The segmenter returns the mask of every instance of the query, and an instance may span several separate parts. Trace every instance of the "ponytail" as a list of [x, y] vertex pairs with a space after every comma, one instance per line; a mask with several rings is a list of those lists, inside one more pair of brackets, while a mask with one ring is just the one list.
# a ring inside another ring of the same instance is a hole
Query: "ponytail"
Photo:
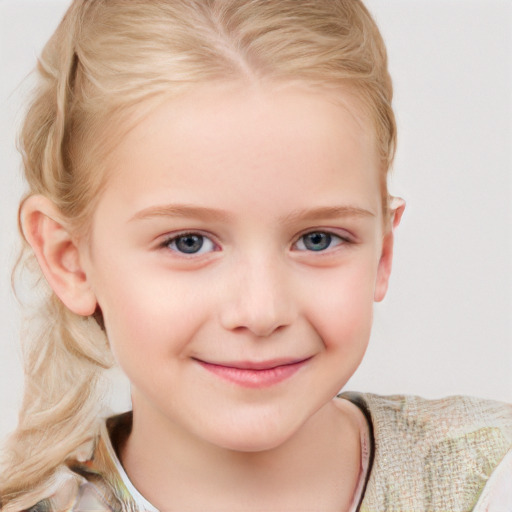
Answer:
[[[0, 471], [0, 504], [5, 512], [28, 508], [44, 496], [51, 484], [58, 466], [64, 462], [73, 463], [77, 448], [94, 438], [98, 430], [98, 418], [101, 410], [102, 370], [111, 366], [112, 360], [104, 332], [94, 319], [81, 317], [70, 312], [50, 290], [41, 275], [35, 280], [43, 298], [36, 312], [31, 330], [22, 333], [23, 345], [25, 384], [23, 401], [17, 428], [7, 441]], [[69, 186], [69, 164], [65, 155], [66, 121], [72, 102], [73, 82], [77, 64], [73, 41], [79, 28], [80, 4], [75, 2], [44, 50], [38, 68], [42, 79], [36, 98], [26, 116], [21, 138], [26, 176], [33, 193], [42, 193], [58, 204], [64, 188]], [[18, 266], [40, 274], [34, 257], [25, 243]]]

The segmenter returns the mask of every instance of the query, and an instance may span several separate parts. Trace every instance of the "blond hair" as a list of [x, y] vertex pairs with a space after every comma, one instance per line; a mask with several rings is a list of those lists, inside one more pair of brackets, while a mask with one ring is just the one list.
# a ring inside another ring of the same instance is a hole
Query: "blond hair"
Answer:
[[[175, 94], [199, 84], [230, 80], [299, 82], [318, 87], [345, 88], [355, 94], [374, 126], [381, 163], [381, 181], [384, 199], [387, 199], [386, 175], [394, 156], [396, 136], [395, 120], [391, 106], [392, 94], [385, 47], [378, 28], [360, 0], [105, 0], [75, 0], [44, 49], [38, 64], [39, 86], [27, 114], [21, 135], [23, 162], [30, 195], [38, 193], [50, 198], [76, 229], [84, 229], [107, 177], [104, 161], [132, 108]], [[94, 320], [83, 318], [68, 311], [52, 292], [47, 289], [40, 314], [46, 321], [38, 326], [39, 333], [26, 341], [25, 358], [26, 387], [18, 426], [10, 440], [1, 479], [2, 504], [12, 510], [28, 507], [43, 497], [58, 467], [73, 460], [77, 447], [95, 436], [97, 429], [97, 384], [103, 369], [111, 364], [110, 352], [103, 332]], [[25, 247], [24, 266], [35, 267], [30, 251]], [[108, 130], [111, 136], [100, 136]]]

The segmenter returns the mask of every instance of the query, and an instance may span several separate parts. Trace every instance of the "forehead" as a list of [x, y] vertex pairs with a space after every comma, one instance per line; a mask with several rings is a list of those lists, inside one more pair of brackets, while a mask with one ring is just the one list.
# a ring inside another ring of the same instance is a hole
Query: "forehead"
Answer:
[[285, 193], [307, 194], [320, 200], [330, 192], [341, 200], [351, 201], [358, 198], [364, 202], [379, 202], [378, 158], [374, 130], [350, 95], [309, 89], [297, 86], [252, 87], [222, 84], [217, 86], [197, 88], [177, 98], [169, 99], [158, 104], [124, 136], [109, 157], [109, 175], [106, 196], [115, 189], [122, 192], [138, 208], [143, 208], [147, 202], [165, 200], [164, 196], [181, 197], [181, 201], [210, 200], [214, 194], [228, 193], [244, 195], [243, 189], [250, 185], [254, 201], [259, 198], [264, 202], [279, 202]]

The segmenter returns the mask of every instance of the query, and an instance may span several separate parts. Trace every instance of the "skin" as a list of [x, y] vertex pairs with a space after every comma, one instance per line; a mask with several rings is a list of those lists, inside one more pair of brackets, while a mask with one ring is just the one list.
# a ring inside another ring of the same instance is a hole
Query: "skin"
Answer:
[[[373, 126], [360, 115], [353, 99], [295, 87], [250, 87], [224, 86], [199, 88], [159, 106], [134, 127], [110, 155], [110, 175], [91, 222], [91, 234], [87, 241], [74, 238], [63, 218], [46, 199], [36, 195], [23, 206], [24, 229], [54, 290], [69, 308], [81, 315], [91, 315], [99, 304], [114, 355], [131, 382], [134, 413], [133, 432], [120, 450], [122, 462], [133, 483], [159, 510], [345, 510], [350, 504], [359, 477], [361, 414], [355, 407], [334, 397], [358, 367], [366, 349], [371, 328], [373, 302], [384, 298], [391, 267], [393, 234], [383, 218]], [[273, 385], [245, 387], [225, 379], [208, 369], [213, 363], [231, 367], [244, 364], [281, 365], [302, 360], [294, 374]], [[202, 245], [196, 254], [179, 251], [193, 240], [182, 235], [195, 233]]]

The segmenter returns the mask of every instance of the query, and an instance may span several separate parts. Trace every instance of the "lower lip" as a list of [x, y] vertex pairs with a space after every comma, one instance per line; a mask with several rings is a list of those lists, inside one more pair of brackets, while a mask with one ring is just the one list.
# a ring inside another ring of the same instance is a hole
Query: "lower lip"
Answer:
[[300, 369], [305, 366], [308, 360], [304, 360], [296, 363], [277, 366], [269, 369], [246, 369], [224, 366], [198, 361], [201, 366], [212, 373], [226, 380], [246, 388], [261, 388], [273, 386], [291, 377]]

